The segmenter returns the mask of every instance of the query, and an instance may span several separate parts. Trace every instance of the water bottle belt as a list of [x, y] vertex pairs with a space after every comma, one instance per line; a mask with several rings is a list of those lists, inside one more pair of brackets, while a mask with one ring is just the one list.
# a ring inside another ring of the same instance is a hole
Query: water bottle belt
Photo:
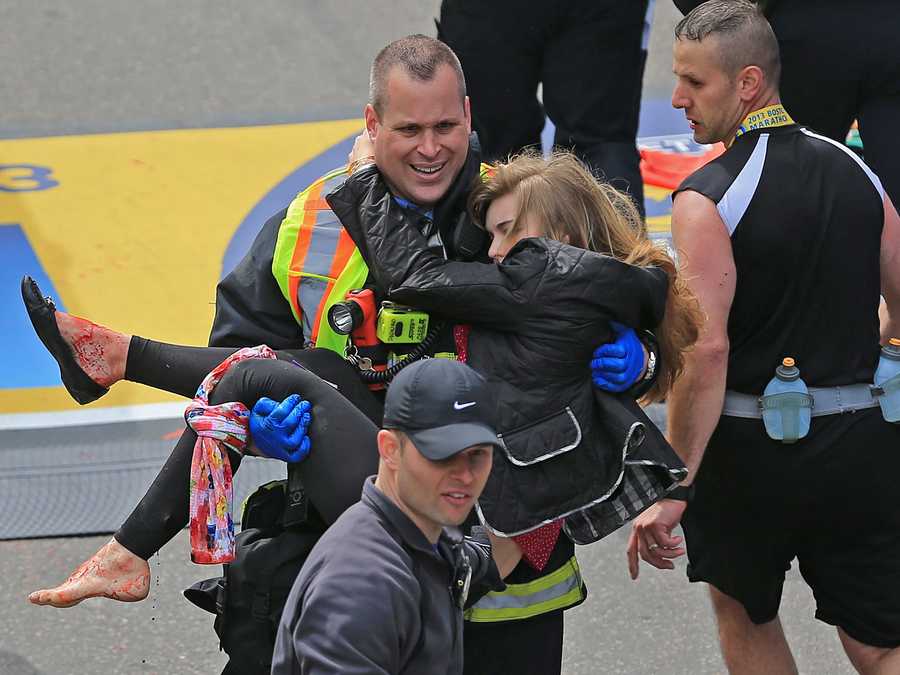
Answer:
[[[873, 391], [872, 385], [860, 384], [831, 387], [810, 387], [808, 392], [812, 400], [811, 413], [813, 417], [854, 411], [869, 408], [878, 407], [879, 403]], [[754, 419], [760, 419], [762, 415], [761, 397], [726, 390], [722, 414], [727, 416]]]

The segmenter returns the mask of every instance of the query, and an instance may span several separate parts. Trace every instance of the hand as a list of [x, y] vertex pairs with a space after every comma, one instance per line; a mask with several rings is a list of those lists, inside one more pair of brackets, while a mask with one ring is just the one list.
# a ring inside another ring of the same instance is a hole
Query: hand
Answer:
[[370, 160], [374, 161], [375, 155], [375, 147], [370, 137], [368, 130], [364, 129], [362, 133], [356, 137], [354, 144], [348, 156], [348, 165], [352, 167], [358, 166], [363, 164]]
[[250, 430], [253, 442], [263, 456], [292, 463], [299, 462], [306, 458], [310, 451], [310, 440], [306, 433], [311, 420], [311, 404], [295, 393], [279, 403], [269, 398], [260, 398], [252, 409], [250, 419]]
[[646, 360], [646, 353], [643, 345], [633, 329], [616, 322], [611, 322], [615, 340], [602, 345], [595, 350], [590, 364], [594, 386], [601, 390], [618, 393], [626, 391], [638, 381], [644, 372]]
[[679, 524], [687, 504], [683, 501], [663, 499], [652, 506], [634, 520], [627, 547], [627, 552], [629, 572], [632, 579], [637, 579], [639, 572], [639, 564], [638, 555], [648, 563], [659, 569], [674, 569], [673, 559], [684, 555], [686, 551], [683, 545], [683, 538], [679, 536], [672, 536], [672, 530]]

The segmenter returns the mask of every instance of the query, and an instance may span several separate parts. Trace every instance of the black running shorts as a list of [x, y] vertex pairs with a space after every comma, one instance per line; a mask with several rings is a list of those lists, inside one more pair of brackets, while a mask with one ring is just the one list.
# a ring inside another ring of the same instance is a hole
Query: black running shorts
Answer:
[[743, 604], [754, 624], [766, 623], [777, 616], [785, 574], [796, 557], [802, 576], [815, 593], [817, 619], [839, 627], [859, 642], [878, 647], [897, 647], [900, 643], [900, 426], [884, 422], [878, 407], [851, 413], [814, 418], [809, 436], [790, 446], [766, 437], [762, 421], [723, 417], [710, 441], [696, 481], [696, 493], [683, 518], [689, 559], [688, 574], [691, 581], [704, 581]]

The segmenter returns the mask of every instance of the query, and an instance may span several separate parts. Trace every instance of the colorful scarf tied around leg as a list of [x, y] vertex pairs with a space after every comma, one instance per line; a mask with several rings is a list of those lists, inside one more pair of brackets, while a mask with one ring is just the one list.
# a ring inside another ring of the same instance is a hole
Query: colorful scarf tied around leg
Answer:
[[208, 374], [199, 387], [195, 398], [185, 412], [186, 423], [198, 436], [194, 447], [190, 478], [190, 537], [192, 562], [200, 564], [218, 564], [233, 561], [235, 549], [232, 510], [232, 472], [226, 448], [243, 454], [248, 439], [249, 410], [243, 403], [233, 402], [209, 406], [209, 395], [227, 370], [238, 361], [256, 358], [275, 359], [275, 354], [268, 346], [260, 346], [242, 349], [231, 355]]

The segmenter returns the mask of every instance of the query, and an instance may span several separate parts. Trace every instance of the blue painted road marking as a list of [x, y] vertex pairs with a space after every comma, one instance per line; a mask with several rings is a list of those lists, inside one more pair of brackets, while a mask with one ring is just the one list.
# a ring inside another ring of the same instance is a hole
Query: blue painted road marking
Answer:
[[0, 308], [0, 333], [3, 337], [5, 351], [14, 357], [0, 359], [0, 389], [60, 386], [61, 382], [57, 366], [35, 335], [21, 298], [20, 287], [22, 275], [28, 274], [37, 281], [43, 292], [54, 298], [58, 309], [65, 311], [57, 292], [41, 265], [21, 227], [14, 223], [0, 223]]

